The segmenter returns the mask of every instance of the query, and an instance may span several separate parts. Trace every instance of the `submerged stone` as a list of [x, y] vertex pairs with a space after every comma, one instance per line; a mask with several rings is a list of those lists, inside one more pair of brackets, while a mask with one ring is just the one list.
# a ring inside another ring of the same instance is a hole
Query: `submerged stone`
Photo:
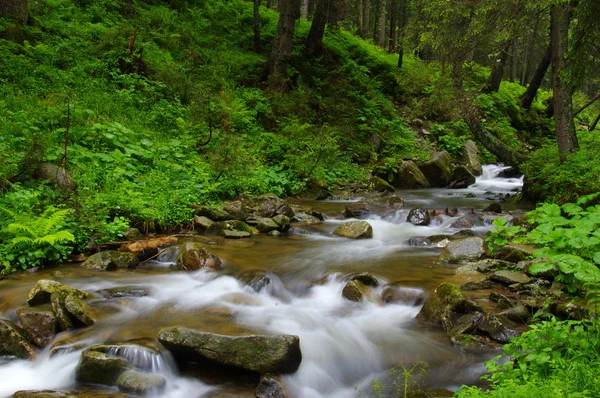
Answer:
[[360, 302], [364, 296], [364, 286], [360, 281], [350, 280], [345, 286], [342, 291], [342, 296], [347, 299], [351, 301]]

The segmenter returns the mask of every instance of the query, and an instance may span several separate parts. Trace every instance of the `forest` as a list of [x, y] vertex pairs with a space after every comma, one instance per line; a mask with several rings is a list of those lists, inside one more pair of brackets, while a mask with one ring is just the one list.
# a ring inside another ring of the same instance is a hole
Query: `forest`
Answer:
[[137, 395], [179, 397], [594, 397], [599, 395], [600, 195], [600, 3], [589, 0], [0, 0], [0, 377], [15, 380], [0, 388], [0, 397], [104, 397]]

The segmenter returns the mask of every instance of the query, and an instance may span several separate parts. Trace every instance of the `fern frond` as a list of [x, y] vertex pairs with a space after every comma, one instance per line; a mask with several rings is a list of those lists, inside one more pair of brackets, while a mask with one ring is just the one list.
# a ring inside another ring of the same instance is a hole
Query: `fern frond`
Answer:
[[29, 244], [33, 242], [33, 239], [25, 236], [20, 236], [13, 238], [11, 242], [13, 246], [18, 246], [16, 247], [22, 246], [26, 244]]
[[20, 223], [10, 223], [7, 228], [7, 232], [14, 235], [24, 234], [27, 235], [32, 238], [36, 238], [37, 237], [35, 229], [26, 224]]
[[74, 242], [75, 238], [70, 232], [66, 231], [58, 231], [58, 232], [41, 237], [34, 240], [33, 239], [33, 243], [38, 244], [42, 244], [46, 243], [50, 245], [54, 245], [57, 243], [68, 241], [70, 242]]

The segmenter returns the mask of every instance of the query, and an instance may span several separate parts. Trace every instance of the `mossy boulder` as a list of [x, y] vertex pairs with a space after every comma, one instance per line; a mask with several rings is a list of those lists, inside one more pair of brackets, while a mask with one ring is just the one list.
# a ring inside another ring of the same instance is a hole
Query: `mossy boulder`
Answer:
[[467, 314], [471, 312], [484, 312], [483, 308], [477, 304], [466, 298], [458, 287], [449, 283], [441, 283], [425, 302], [421, 310], [417, 315], [417, 319], [432, 324], [441, 324], [445, 330], [451, 329], [453, 321], [458, 317], [457, 314]]
[[82, 299], [89, 299], [93, 297], [93, 295], [87, 292], [83, 291], [77, 289], [52, 280], [39, 280], [34, 288], [29, 292], [28, 299], [28, 304], [31, 306], [35, 306], [50, 303], [50, 298], [53, 293], [63, 298], [69, 295], [73, 295]]
[[369, 239], [373, 237], [373, 231], [372, 227], [368, 222], [364, 221], [352, 221], [343, 224], [337, 227], [333, 232], [334, 236], [335, 235], [352, 239]]
[[132, 370], [128, 370], [120, 375], [117, 381], [117, 385], [120, 391], [137, 395], [159, 394], [166, 388], [166, 380], [163, 376]]
[[208, 251], [198, 243], [191, 242], [187, 242], [182, 245], [177, 258], [175, 267], [179, 270], [188, 271], [196, 271], [205, 268], [214, 270], [221, 268], [222, 262], [216, 255]]
[[369, 286], [376, 287], [380, 285], [379, 280], [372, 274], [368, 272], [362, 272], [360, 273], [350, 274], [347, 279], [350, 281], [358, 281], [367, 286]]
[[262, 233], [267, 233], [276, 230], [278, 230], [279, 226], [273, 219], [259, 216], [255, 216], [248, 219], [247, 221], [249, 225], [255, 228]]
[[348, 300], [358, 302], [362, 301], [363, 297], [365, 297], [364, 284], [357, 280], [351, 280], [345, 285], [342, 291], [342, 296]]
[[118, 269], [122, 269], [133, 268], [139, 264], [139, 259], [134, 253], [126, 252], [120, 252], [111, 250], [97, 253], [91, 256], [82, 263], [82, 267], [90, 270], [105, 271], [112, 271]]
[[453, 169], [451, 163], [451, 156], [447, 151], [435, 152], [430, 160], [420, 165], [418, 167], [433, 187], [445, 187], [451, 182], [453, 175]]
[[203, 360], [209, 360], [222, 365], [242, 369], [259, 374], [270, 373], [289, 373], [294, 372], [299, 368], [302, 358], [298, 336], [288, 335], [262, 335], [240, 336], [229, 336], [197, 331], [179, 326], [161, 329], [158, 338], [159, 342], [172, 353], [177, 360], [185, 362]]
[[470, 262], [479, 260], [485, 255], [485, 242], [482, 238], [476, 237], [469, 237], [467, 238], [450, 241], [444, 248], [439, 258], [441, 262], [453, 263]]
[[236, 239], [252, 237], [253, 233], [250, 227], [244, 221], [231, 220], [213, 223], [207, 230], [206, 233], [208, 235], [219, 236], [230, 239]]
[[479, 157], [479, 151], [475, 143], [471, 140], [464, 141], [462, 152], [462, 163], [471, 174], [475, 176], [480, 176], [483, 172]]
[[430, 224], [431, 220], [430, 214], [427, 209], [421, 208], [414, 208], [410, 210], [410, 211], [407, 217], [407, 222], [408, 222], [414, 225], [421, 226], [426, 226]]
[[26, 332], [10, 321], [0, 319], [0, 356], [13, 356], [22, 359], [28, 359], [32, 360], [36, 358], [37, 354], [35, 348]]
[[215, 222], [224, 221], [235, 219], [235, 217], [228, 212], [222, 208], [214, 208], [203, 206], [199, 206], [195, 208], [194, 214], [197, 216], [203, 216]]
[[377, 192], [395, 192], [395, 188], [389, 183], [381, 178], [380, 178], [376, 176], [372, 176], [369, 181], [369, 188]]
[[93, 311], [89, 305], [84, 301], [78, 297], [74, 295], [69, 295], [64, 298], [64, 306], [73, 319], [74, 319], [79, 323], [85, 326], [92, 326], [95, 322], [95, 316]]
[[493, 340], [500, 343], [507, 343], [510, 338], [515, 337], [521, 334], [519, 331], [513, 329], [510, 321], [504, 317], [494, 314], [485, 314], [484, 316], [478, 325], [478, 333], [488, 335]]
[[383, 194], [377, 195], [372, 198], [358, 201], [354, 203], [350, 203], [345, 206], [344, 214], [346, 218], [361, 218], [373, 214], [383, 215], [391, 213], [403, 207], [404, 201], [402, 198], [396, 195], [387, 193], [389, 194]]
[[273, 217], [272, 219], [278, 226], [277, 231], [282, 232], [288, 232], [291, 226], [291, 220], [289, 216], [283, 215], [280, 214]]
[[223, 205], [222, 209], [229, 214], [236, 220], [244, 221], [249, 215], [249, 210], [247, 206], [241, 201], [233, 201]]
[[195, 215], [193, 221], [194, 219], [194, 228], [201, 231], [206, 231], [213, 223], [214, 225], [214, 221], [205, 216], [199, 216]]
[[59, 325], [61, 330], [66, 331], [74, 328], [75, 326], [73, 321], [70, 316], [68, 311], [65, 306], [64, 301], [64, 297], [57, 293], [51, 295], [50, 301], [52, 308], [57, 320], [58, 325]]
[[47, 304], [39, 307], [30, 307], [18, 309], [17, 314], [21, 325], [33, 342], [40, 347], [44, 347], [54, 339], [58, 330], [58, 324], [56, 316], [53, 311], [51, 305]]
[[127, 241], [135, 241], [142, 240], [144, 239], [144, 235], [136, 228], [130, 228], [124, 232], [123, 233], [123, 238]]
[[77, 382], [89, 384], [100, 384], [112, 386], [116, 385], [119, 378], [124, 372], [130, 369], [130, 366], [126, 359], [96, 351], [87, 350], [83, 351], [75, 372], [75, 377]]
[[459, 166], [454, 169], [452, 180], [447, 187], [457, 189], [464, 189], [471, 185], [475, 184], [476, 180], [475, 176], [464, 166]]
[[76, 189], [76, 185], [72, 176], [71, 173], [64, 168], [50, 163], [42, 163], [35, 169], [35, 175], [38, 179], [50, 181], [52, 183], [64, 190], [70, 191], [74, 191]]
[[398, 165], [398, 169], [394, 176], [394, 179], [392, 185], [397, 188], [405, 189], [424, 188], [432, 186], [425, 176], [416, 164], [411, 160], [407, 160]]
[[291, 218], [295, 215], [289, 204], [284, 200], [273, 194], [265, 194], [255, 198], [251, 201], [252, 205], [256, 210], [256, 214], [262, 217], [272, 218], [278, 215], [284, 215]]

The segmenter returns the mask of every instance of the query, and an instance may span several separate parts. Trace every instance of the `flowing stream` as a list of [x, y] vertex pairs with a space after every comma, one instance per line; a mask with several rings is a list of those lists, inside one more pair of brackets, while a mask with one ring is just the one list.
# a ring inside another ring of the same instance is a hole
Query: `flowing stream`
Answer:
[[[74, 373], [81, 351], [92, 344], [111, 342], [135, 342], [163, 349], [156, 340], [159, 329], [168, 326], [181, 325], [205, 331], [234, 335], [261, 333], [279, 333], [299, 335], [303, 359], [299, 371], [283, 378], [289, 397], [356, 397], [358, 388], [364, 396], [370, 396], [369, 383], [376, 378], [386, 381], [389, 368], [424, 361], [430, 366], [422, 387], [455, 389], [464, 383], [476, 383], [483, 370], [483, 361], [493, 357], [493, 353], [471, 353], [452, 346], [442, 330], [420, 325], [415, 319], [424, 298], [443, 281], [464, 284], [470, 277], [455, 273], [456, 266], [435, 264], [441, 248], [409, 246], [408, 238], [457, 233], [450, 225], [458, 218], [441, 215], [430, 227], [415, 226], [405, 221], [409, 208], [418, 206], [440, 210], [457, 206], [460, 212], [479, 211], [494, 200], [521, 189], [522, 178], [501, 178], [502, 166], [488, 165], [475, 184], [464, 190], [433, 189], [397, 191], [406, 201], [405, 207], [390, 217], [371, 217], [374, 239], [356, 241], [331, 236], [333, 229], [342, 222], [343, 201], [308, 202], [329, 216], [324, 223], [310, 226], [297, 225], [291, 234], [280, 236], [260, 235], [250, 240], [228, 241], [209, 248], [225, 261], [221, 271], [174, 272], [169, 268], [177, 253], [169, 251], [138, 269], [99, 273], [83, 269], [74, 263], [34, 273], [24, 273], [0, 282], [0, 318], [16, 321], [15, 309], [25, 306], [27, 294], [39, 279], [54, 279], [83, 290], [94, 291], [106, 288], [134, 285], [150, 289], [147, 297], [100, 300], [91, 303], [98, 312], [98, 322], [89, 328], [59, 334], [51, 346], [60, 348], [52, 356], [49, 348], [33, 362], [0, 359], [0, 397], [7, 397], [19, 390], [42, 389], [75, 390]], [[209, 370], [180, 372], [167, 352], [133, 351], [123, 353], [148, 370], [164, 375], [168, 381], [163, 397], [205, 397], [228, 393], [232, 396], [252, 397], [257, 380], [235, 375], [212, 374]], [[377, 276], [384, 285], [391, 283], [401, 286], [407, 298], [402, 303], [386, 304], [379, 298], [383, 287], [374, 289], [372, 300], [358, 303], [345, 300], [341, 294], [347, 274], [366, 270]], [[268, 273], [270, 284], [256, 291], [237, 279], [242, 273], [261, 269]], [[483, 222], [473, 230], [483, 233], [491, 228], [488, 222]]]

